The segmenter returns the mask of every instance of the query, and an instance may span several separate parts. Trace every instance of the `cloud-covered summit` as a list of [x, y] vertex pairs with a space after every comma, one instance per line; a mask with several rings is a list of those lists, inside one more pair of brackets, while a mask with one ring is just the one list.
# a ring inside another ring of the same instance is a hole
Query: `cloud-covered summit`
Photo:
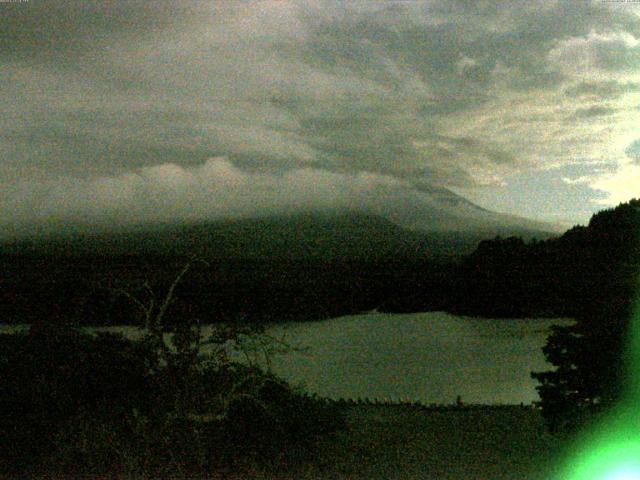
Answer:
[[[0, 107], [5, 113], [0, 120], [0, 221], [5, 224], [58, 212], [73, 217], [81, 206], [83, 216], [158, 215], [141, 192], [171, 195], [163, 182], [174, 175], [174, 189], [187, 189], [175, 198], [192, 197], [195, 215], [273, 210], [299, 195], [305, 205], [343, 203], [337, 190], [357, 201], [358, 179], [375, 178], [396, 184], [387, 204], [404, 204], [428, 186], [449, 188], [496, 208], [506, 208], [503, 199], [514, 176], [581, 165], [585, 198], [598, 187], [611, 202], [618, 199], [622, 174], [639, 176], [629, 146], [636, 140], [640, 98], [640, 19], [637, 5], [570, 1], [508, 2], [341, 2], [311, 1], [181, 2], [175, 5], [144, 2], [34, 2], [0, 4]], [[228, 186], [216, 176], [206, 177], [212, 166], [230, 168], [266, 192], [255, 198], [220, 194], [214, 207], [199, 190], [225, 192]], [[205, 188], [182, 180], [184, 172], [214, 181]], [[530, 193], [531, 205], [520, 208], [520, 214], [536, 213], [536, 192]], [[579, 206], [567, 203], [566, 212], [584, 216]], [[116, 180], [122, 183], [123, 193], [104, 188]], [[270, 181], [289, 176], [297, 180], [289, 184]], [[165, 212], [182, 208], [176, 204], [162, 203]], [[327, 178], [336, 188], [317, 188]], [[604, 175], [589, 166], [608, 166]], [[59, 205], [42, 205], [43, 197]], [[557, 204], [567, 201], [559, 191]], [[207, 161], [224, 156], [224, 163]]]

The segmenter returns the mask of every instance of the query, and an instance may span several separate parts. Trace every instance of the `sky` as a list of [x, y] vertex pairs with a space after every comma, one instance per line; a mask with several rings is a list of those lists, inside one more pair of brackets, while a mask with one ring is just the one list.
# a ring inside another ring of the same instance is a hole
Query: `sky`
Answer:
[[312, 208], [369, 208], [392, 216], [410, 206], [421, 211], [439, 207], [433, 192], [453, 192], [487, 209], [567, 225], [587, 222], [593, 212], [640, 195], [640, 3], [631, 1], [408, 1], [241, 1], [193, 2], [28, 0], [0, 4], [0, 226], [6, 231], [48, 219], [113, 222], [131, 222], [249, 216]]

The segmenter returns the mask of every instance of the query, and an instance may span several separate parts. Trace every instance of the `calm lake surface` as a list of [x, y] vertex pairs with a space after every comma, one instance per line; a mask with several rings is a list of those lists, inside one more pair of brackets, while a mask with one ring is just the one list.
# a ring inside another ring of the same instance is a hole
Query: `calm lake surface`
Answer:
[[441, 312], [428, 312], [413, 314], [388, 314], [374, 313], [337, 318], [319, 322], [286, 324], [272, 328], [274, 335], [284, 335], [289, 344], [309, 348], [307, 353], [293, 353], [274, 359], [273, 370], [289, 381], [303, 384], [307, 391], [334, 398], [382, 398], [419, 400], [428, 403], [453, 403], [459, 394], [466, 403], [529, 403], [539, 398], [535, 389], [536, 383], [530, 376], [530, 372], [551, 369], [542, 352], [551, 325], [573, 323], [566, 319], [485, 319], [458, 317]]
[[[542, 352], [551, 324], [571, 324], [568, 319], [483, 319], [454, 316], [441, 312], [393, 314], [372, 313], [341, 317], [323, 321], [280, 324], [269, 328], [269, 334], [284, 339], [288, 344], [306, 350], [275, 356], [272, 360], [272, 370], [293, 384], [300, 385], [309, 392], [332, 398], [410, 399], [430, 403], [453, 403], [459, 394], [466, 403], [528, 403], [539, 399], [529, 372], [550, 370]], [[138, 331], [130, 327], [117, 327], [128, 335], [135, 336]], [[16, 328], [0, 326], [0, 331], [10, 331]]]

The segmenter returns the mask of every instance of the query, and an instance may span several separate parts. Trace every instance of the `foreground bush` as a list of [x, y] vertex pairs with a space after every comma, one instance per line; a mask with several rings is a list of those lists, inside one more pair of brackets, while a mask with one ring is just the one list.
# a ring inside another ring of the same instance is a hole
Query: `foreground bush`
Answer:
[[[210, 476], [245, 468], [276, 469], [303, 459], [311, 453], [317, 438], [341, 428], [341, 413], [293, 390], [286, 383], [256, 367], [231, 362], [219, 349], [204, 357], [198, 353], [201, 333], [189, 327], [174, 335], [171, 347], [159, 347], [152, 334], [135, 341], [114, 333], [89, 334], [70, 327], [39, 326], [22, 333], [0, 335], [0, 475], [20, 477], [24, 475], [94, 475], [115, 474], [156, 477]], [[218, 335], [218, 345], [226, 343], [231, 335]]]

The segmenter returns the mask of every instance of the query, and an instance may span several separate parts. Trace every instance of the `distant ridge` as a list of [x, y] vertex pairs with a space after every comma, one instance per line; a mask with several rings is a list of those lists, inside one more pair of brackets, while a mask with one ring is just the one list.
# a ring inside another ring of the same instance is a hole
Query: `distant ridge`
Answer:
[[499, 317], [586, 317], [601, 318], [603, 310], [610, 316], [636, 295], [638, 273], [640, 269], [640, 200], [634, 199], [610, 209], [594, 213], [587, 226], [576, 226], [568, 230], [561, 236], [541, 241], [526, 242], [519, 238], [497, 238], [482, 241], [474, 252], [460, 261], [448, 276], [436, 279], [428, 284], [386, 304], [382, 310], [391, 311], [414, 311], [443, 310], [452, 313], [472, 316]]
[[210, 258], [235, 258], [289, 260], [312, 259], [362, 259], [448, 257], [470, 253], [481, 240], [499, 235], [519, 235], [525, 238], [547, 238], [553, 234], [532, 229], [504, 227], [466, 232], [446, 231], [429, 232], [405, 228], [379, 215], [354, 212], [311, 211], [307, 212], [247, 219], [232, 219], [192, 223], [141, 225], [120, 228], [114, 231], [101, 230], [95, 231], [88, 227], [60, 225], [56, 230], [61, 233], [48, 233], [35, 238], [7, 241], [0, 245], [5, 253], [36, 253], [62, 255], [102, 254], [107, 255], [149, 254], [158, 255], [199, 255]]

